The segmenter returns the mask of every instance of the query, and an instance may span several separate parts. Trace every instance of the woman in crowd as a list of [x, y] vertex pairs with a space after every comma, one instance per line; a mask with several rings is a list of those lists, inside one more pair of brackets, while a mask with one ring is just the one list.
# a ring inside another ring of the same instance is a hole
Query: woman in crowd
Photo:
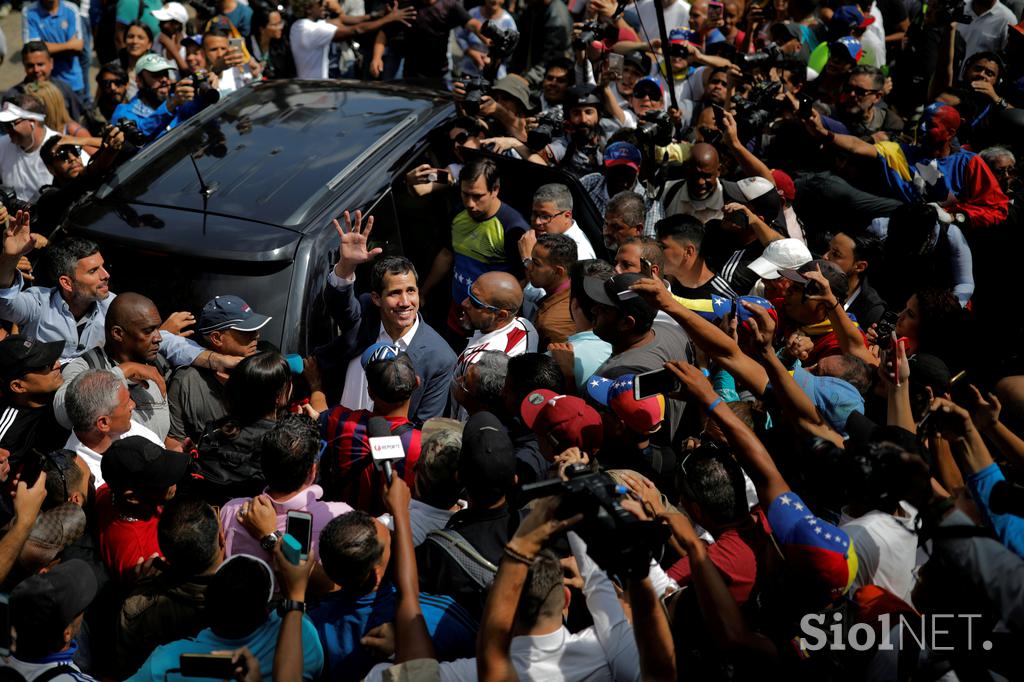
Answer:
[[264, 78], [268, 80], [295, 77], [295, 66], [285, 29], [286, 25], [281, 6], [270, 7], [259, 5], [254, 10], [252, 21], [252, 33], [246, 38], [249, 52], [261, 65]]
[[149, 26], [140, 21], [134, 21], [128, 25], [125, 34], [125, 48], [119, 52], [118, 58], [121, 65], [129, 76], [129, 83], [126, 95], [126, 100], [132, 99], [136, 94], [138, 87], [136, 81], [135, 66], [139, 58], [151, 51], [153, 46], [153, 34]]
[[[26, 86], [26, 91], [42, 103], [46, 109], [45, 126], [63, 135], [73, 137], [91, 137], [90, 132], [83, 126], [71, 118], [67, 111], [61, 92], [51, 81], [37, 81]], [[83, 146], [84, 150], [91, 155], [97, 151], [98, 147], [90, 146]]]

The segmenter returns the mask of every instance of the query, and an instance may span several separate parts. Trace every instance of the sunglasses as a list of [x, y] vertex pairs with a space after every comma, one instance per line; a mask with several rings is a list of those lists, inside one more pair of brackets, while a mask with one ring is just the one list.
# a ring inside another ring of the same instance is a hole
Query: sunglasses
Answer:
[[478, 309], [485, 309], [496, 313], [502, 311], [503, 309], [484, 302], [477, 298], [472, 292], [471, 288], [467, 288], [467, 292], [468, 298], [473, 306]]
[[873, 94], [877, 94], [880, 90], [867, 89], [857, 86], [849, 84], [845, 86], [844, 90], [853, 94], [858, 97], [862, 97]]
[[451, 142], [455, 145], [463, 145], [469, 138], [469, 134], [466, 132], [461, 132], [453, 138], [451, 138]]
[[110, 88], [114, 86], [122, 86], [127, 85], [128, 82], [127, 79], [100, 79], [99, 84], [101, 88]]
[[81, 152], [81, 147], [76, 145], [61, 145], [53, 153], [54, 160], [60, 160], [65, 161], [73, 156], [79, 159]]

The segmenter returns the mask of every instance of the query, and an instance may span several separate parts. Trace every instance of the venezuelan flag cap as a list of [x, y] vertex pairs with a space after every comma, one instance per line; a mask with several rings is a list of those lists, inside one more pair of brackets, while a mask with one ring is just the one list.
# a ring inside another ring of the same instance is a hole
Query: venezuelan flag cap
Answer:
[[640, 400], [634, 399], [634, 386], [635, 374], [625, 374], [614, 379], [610, 379], [594, 375], [587, 380], [587, 389], [590, 396], [599, 404], [609, 407], [626, 425], [632, 431], [642, 434], [648, 434], [658, 429], [665, 417], [665, 397], [659, 394]]

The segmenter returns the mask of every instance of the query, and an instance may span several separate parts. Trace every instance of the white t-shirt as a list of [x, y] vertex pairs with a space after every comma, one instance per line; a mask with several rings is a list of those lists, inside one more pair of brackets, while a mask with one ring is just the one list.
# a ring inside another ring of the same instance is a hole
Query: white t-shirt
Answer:
[[917, 565], [918, 536], [911, 530], [917, 511], [904, 501], [900, 505], [907, 511], [909, 517], [899, 517], [880, 511], [872, 511], [860, 517], [841, 523], [840, 528], [847, 533], [854, 545], [858, 560], [857, 574], [851, 587], [851, 594], [859, 587], [870, 584], [884, 588], [908, 604], [912, 603], [911, 594], [915, 585], [914, 569]]
[[[66, 449], [74, 451], [87, 463], [95, 480], [95, 487], [99, 488], [104, 482], [101, 467], [101, 454], [96, 452], [82, 443], [76, 433], [72, 432], [65, 446]], [[129, 431], [122, 435], [122, 439], [131, 436], [141, 436], [163, 448], [164, 444], [152, 430], [133, 420], [130, 427]]]
[[[637, 0], [634, 10], [626, 12], [626, 20], [636, 28], [641, 41], [653, 40], [659, 37], [659, 31], [654, 0]], [[667, 31], [680, 27], [689, 27], [689, 20], [690, 4], [682, 0], [678, 0], [668, 6], [664, 7], [665, 22]]]
[[328, 77], [328, 48], [332, 41], [336, 32], [336, 27], [325, 20], [314, 21], [304, 18], [293, 23], [290, 34], [291, 47], [296, 68], [297, 77], [305, 79], [324, 79]]
[[[15, 190], [19, 199], [34, 203], [40, 195], [40, 187], [53, 183], [53, 178], [41, 159], [38, 148], [30, 153], [26, 153], [5, 134], [0, 141], [0, 178], [4, 184]], [[60, 133], [46, 127], [43, 142]], [[83, 154], [83, 164], [88, 159]], [[35, 122], [35, 125], [45, 125], [40, 122]]]

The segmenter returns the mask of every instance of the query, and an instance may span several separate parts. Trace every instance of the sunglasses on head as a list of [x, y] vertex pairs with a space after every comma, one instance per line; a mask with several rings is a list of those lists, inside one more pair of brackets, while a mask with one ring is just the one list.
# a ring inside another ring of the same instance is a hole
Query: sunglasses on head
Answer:
[[470, 288], [467, 288], [468, 299], [475, 308], [488, 310], [496, 313], [502, 311], [503, 309], [499, 307], [491, 305], [482, 301], [475, 296]]

